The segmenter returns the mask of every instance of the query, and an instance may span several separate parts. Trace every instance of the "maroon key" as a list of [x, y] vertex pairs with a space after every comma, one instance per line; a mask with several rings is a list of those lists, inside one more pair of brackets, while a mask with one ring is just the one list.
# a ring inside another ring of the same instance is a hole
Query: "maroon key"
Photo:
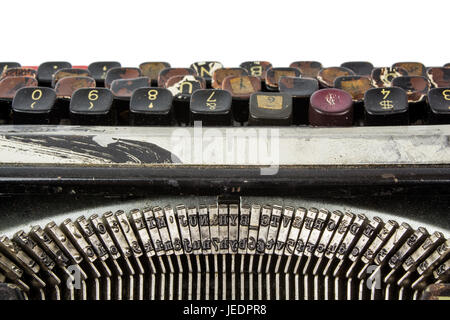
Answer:
[[79, 76], [75, 77], [69, 77], [63, 78], [56, 83], [55, 90], [57, 97], [61, 99], [70, 99], [72, 95], [77, 89], [84, 88], [96, 88], [96, 83], [94, 79], [89, 77]]
[[334, 83], [335, 79], [341, 76], [346, 76], [355, 75], [355, 73], [351, 70], [347, 68], [343, 67], [327, 67], [329, 68], [324, 68], [320, 70], [317, 76], [317, 78], [321, 86], [325, 88], [330, 88], [334, 86]]
[[0, 81], [0, 99], [5, 100], [12, 100], [19, 89], [26, 87], [34, 87], [38, 86], [38, 82], [36, 78], [23, 76], [12, 77], [7, 77]]
[[353, 122], [353, 104], [352, 97], [350, 94], [343, 90], [332, 88], [317, 90], [311, 97], [310, 101], [309, 116], [309, 123], [313, 126], [351, 126]]
[[115, 67], [117, 68], [112, 68], [108, 70], [105, 78], [105, 82], [104, 83], [106, 88], [110, 88], [113, 81], [119, 79], [128, 79], [137, 78], [141, 76], [141, 72], [139, 68], [119, 67]]
[[197, 74], [194, 69], [190, 68], [165, 68], [159, 72], [158, 79], [158, 87], [166, 88], [166, 83], [170, 78], [174, 76], [178, 76], [193, 75], [193, 76], [197, 75]]
[[302, 77], [317, 78], [317, 76], [319, 72], [322, 68], [322, 64], [320, 62], [314, 61], [295, 61], [290, 64], [290, 67], [296, 68], [300, 70], [301, 76]]
[[427, 69], [427, 74], [428, 78], [434, 87], [438, 88], [439, 87], [450, 87], [450, 68], [440, 67], [433, 67]]
[[18, 77], [23, 76], [35, 78], [37, 77], [37, 72], [35, 69], [19, 67], [15, 67], [17, 68], [10, 68], [4, 71], [1, 76], [0, 80], [9, 77]]

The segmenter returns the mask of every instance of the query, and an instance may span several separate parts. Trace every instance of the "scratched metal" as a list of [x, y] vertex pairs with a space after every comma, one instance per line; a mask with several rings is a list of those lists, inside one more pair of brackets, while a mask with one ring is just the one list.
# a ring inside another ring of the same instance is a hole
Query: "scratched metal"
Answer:
[[[120, 164], [134, 165], [167, 163], [240, 165], [374, 165], [406, 165], [425, 164], [434, 165], [450, 163], [450, 125], [423, 126], [324, 128], [297, 127], [285, 128], [277, 127], [203, 128], [181, 127], [94, 127], [72, 126], [38, 126], [6, 125], [0, 127], [0, 164], [23, 164], [27, 163], [97, 165]], [[209, 150], [202, 157], [197, 150]], [[264, 147], [258, 146], [258, 139], [262, 139]], [[234, 157], [229, 157], [230, 150], [234, 150]], [[232, 139], [238, 135], [241, 139]]]

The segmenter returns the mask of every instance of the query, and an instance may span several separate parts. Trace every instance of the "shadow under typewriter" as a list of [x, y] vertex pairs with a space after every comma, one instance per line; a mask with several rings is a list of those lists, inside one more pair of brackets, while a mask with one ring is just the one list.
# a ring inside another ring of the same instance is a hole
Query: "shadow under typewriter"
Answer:
[[64, 196], [43, 197], [28, 195], [9, 198], [0, 205], [3, 230], [0, 240], [0, 298], [5, 299], [176, 299], [287, 299], [291, 300], [404, 299], [437, 298], [448, 295], [450, 238], [448, 239], [449, 222], [446, 216], [450, 201], [431, 193], [418, 197], [389, 194], [373, 197], [341, 197], [322, 199], [315, 196], [291, 197], [247, 197], [224, 199], [210, 196], [142, 197], [127, 199], [114, 197]]

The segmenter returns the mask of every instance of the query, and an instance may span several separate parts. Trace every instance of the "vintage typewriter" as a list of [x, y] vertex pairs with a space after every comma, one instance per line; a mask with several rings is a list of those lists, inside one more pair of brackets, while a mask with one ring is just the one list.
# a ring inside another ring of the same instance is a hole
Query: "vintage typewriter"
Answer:
[[61, 60], [26, 67], [14, 62], [2, 62], [0, 85], [0, 299], [197, 299], [364, 300], [443, 299], [449, 298], [450, 236], [450, 64], [428, 68], [417, 62], [396, 63], [389, 67], [375, 67], [369, 62], [347, 62], [338, 67], [325, 67], [314, 61], [295, 61], [288, 67], [276, 67], [265, 61], [248, 61], [230, 69], [215, 61], [193, 63], [189, 68], [174, 68], [165, 62], [146, 62], [136, 67], [124, 67], [113, 61], [94, 62], [87, 66], [74, 66]]

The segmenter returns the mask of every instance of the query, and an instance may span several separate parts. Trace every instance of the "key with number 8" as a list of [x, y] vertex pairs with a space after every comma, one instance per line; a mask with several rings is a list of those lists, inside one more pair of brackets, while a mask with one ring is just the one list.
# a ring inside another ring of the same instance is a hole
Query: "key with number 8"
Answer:
[[131, 97], [130, 106], [129, 121], [131, 125], [171, 125], [172, 109], [172, 101], [173, 97], [171, 92], [167, 89], [161, 88], [145, 87], [147, 88], [140, 88], [134, 91]]
[[444, 88], [435, 88], [431, 89], [428, 93], [429, 113], [429, 123], [434, 124], [450, 124], [450, 87], [446, 87]]

